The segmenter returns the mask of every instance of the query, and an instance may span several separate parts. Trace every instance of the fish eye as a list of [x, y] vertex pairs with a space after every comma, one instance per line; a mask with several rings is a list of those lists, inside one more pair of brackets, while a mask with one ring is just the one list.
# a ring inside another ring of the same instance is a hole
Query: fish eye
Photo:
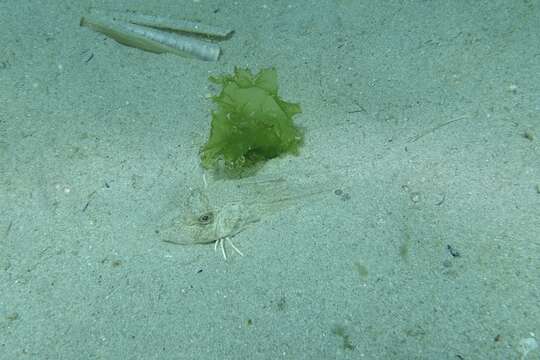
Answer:
[[212, 223], [214, 218], [213, 213], [209, 212], [210, 213], [206, 213], [200, 216], [199, 215], [198, 221], [200, 224], [205, 225]]

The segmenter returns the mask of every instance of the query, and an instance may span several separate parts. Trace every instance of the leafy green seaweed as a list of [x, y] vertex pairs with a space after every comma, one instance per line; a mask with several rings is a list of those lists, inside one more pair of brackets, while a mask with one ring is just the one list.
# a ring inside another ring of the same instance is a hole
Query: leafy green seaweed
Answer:
[[286, 102], [278, 96], [277, 72], [275, 68], [262, 69], [254, 76], [249, 69], [242, 69], [236, 68], [234, 74], [210, 77], [210, 81], [222, 86], [221, 92], [212, 98], [217, 107], [212, 113], [211, 129], [209, 139], [200, 152], [203, 167], [208, 169], [222, 167], [230, 174], [237, 174], [247, 169], [252, 169], [262, 164], [267, 160], [287, 153], [298, 154], [299, 148], [303, 141], [303, 131], [293, 124], [292, 117], [301, 112], [300, 104]]

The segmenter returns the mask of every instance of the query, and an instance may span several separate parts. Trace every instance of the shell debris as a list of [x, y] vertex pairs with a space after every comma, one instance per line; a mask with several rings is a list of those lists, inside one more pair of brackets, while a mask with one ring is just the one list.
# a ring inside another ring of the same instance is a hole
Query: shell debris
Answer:
[[221, 47], [214, 42], [202, 40], [204, 38], [219, 40], [227, 39], [234, 31], [191, 21], [131, 12], [106, 11], [97, 9], [92, 9], [89, 14], [81, 18], [80, 25], [104, 34], [125, 45], [156, 53], [170, 53], [186, 57], [190, 57], [208, 61], [217, 61], [221, 53]]

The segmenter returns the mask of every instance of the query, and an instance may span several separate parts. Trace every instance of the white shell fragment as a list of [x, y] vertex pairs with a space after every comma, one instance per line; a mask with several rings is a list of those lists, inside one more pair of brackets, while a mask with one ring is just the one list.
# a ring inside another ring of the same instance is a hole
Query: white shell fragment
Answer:
[[518, 350], [521, 355], [520, 360], [525, 360], [530, 352], [535, 350], [539, 347], [538, 343], [536, 339], [532, 337], [528, 338], [524, 338], [520, 340], [518, 346], [519, 344]]
[[218, 61], [221, 51], [219, 45], [189, 35], [225, 38], [233, 31], [220, 29], [194, 22], [173, 19], [164, 17], [132, 13], [106, 12], [94, 10], [90, 15], [81, 17], [80, 25], [102, 33], [125, 45], [156, 53], [171, 53], [186, 57], [191, 57], [207, 61]]
[[215, 38], [226, 38], [232, 34], [233, 30], [210, 25], [188, 20], [171, 18], [171, 17], [152, 15], [133, 12], [125, 12], [113, 11], [107, 12], [97, 9], [92, 9], [90, 13], [93, 14], [111, 17], [112, 19], [127, 22], [134, 24], [161, 29], [165, 29], [173, 31], [197, 34]]

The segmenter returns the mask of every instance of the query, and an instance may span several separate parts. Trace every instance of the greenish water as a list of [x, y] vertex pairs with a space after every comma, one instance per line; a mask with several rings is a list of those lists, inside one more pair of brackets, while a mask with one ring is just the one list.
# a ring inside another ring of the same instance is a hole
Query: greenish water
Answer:
[[[407, 1], [188, 2], [100, 3], [100, 8], [182, 17], [236, 31], [218, 44], [223, 52], [216, 62], [146, 52], [126, 46], [78, 24], [88, 3], [0, 1], [0, 314], [0, 359], [538, 359], [540, 323], [540, 192], [540, 56], [538, 52], [540, 5], [537, 1]], [[211, 96], [219, 91], [207, 78], [233, 72], [234, 68], [277, 68], [280, 96], [303, 107], [294, 121], [306, 131], [299, 154], [269, 160], [251, 179], [227, 180], [201, 170], [199, 151], [209, 137], [212, 106]], [[188, 239], [208, 239], [207, 224], [220, 239], [217, 247], [197, 240], [181, 245], [163, 241], [187, 231]], [[194, 189], [202, 189], [209, 202], [193, 204]], [[196, 230], [184, 227], [196, 220]]]

